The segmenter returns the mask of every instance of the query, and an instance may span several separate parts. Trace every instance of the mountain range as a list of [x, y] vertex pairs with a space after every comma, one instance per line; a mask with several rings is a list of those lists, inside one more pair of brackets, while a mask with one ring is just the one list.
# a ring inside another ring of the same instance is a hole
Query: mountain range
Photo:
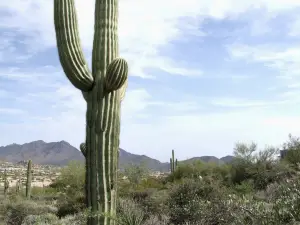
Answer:
[[[5, 146], [0, 147], [0, 159], [6, 161], [15, 163], [26, 160], [31, 159], [35, 164], [46, 165], [52, 165], [61, 166], [66, 165], [69, 161], [74, 160], [84, 161], [84, 157], [80, 151], [65, 141], [47, 143], [41, 140], [23, 144], [12, 144]], [[124, 169], [126, 165], [133, 164], [138, 165], [142, 163], [147, 166], [150, 170], [159, 171], [168, 171], [170, 167], [169, 163], [160, 162], [160, 161], [149, 157], [145, 155], [139, 155], [130, 153], [120, 148], [120, 154], [119, 165], [120, 169]], [[229, 155], [219, 159], [219, 158], [212, 156], [204, 156], [191, 158], [181, 162], [191, 162], [196, 160], [200, 160], [206, 162], [212, 162], [220, 164], [226, 163], [230, 163], [235, 157]]]

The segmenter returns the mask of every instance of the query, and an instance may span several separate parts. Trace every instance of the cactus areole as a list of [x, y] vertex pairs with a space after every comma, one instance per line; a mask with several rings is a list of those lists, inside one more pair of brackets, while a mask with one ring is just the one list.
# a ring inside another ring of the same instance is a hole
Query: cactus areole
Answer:
[[82, 91], [83, 96], [87, 104], [86, 119], [86, 134], [85, 147], [83, 153], [86, 160], [86, 201], [87, 207], [91, 209], [91, 215], [88, 219], [88, 225], [115, 225], [116, 208], [117, 169], [120, 128], [120, 107], [121, 101], [124, 97], [127, 84], [128, 67], [127, 63], [124, 59], [118, 58], [118, 0], [95, 0], [95, 14], [94, 35], [92, 55], [92, 70], [90, 71], [84, 58], [79, 39], [74, 0], [54, 0], [54, 20], [57, 44], [60, 61], [63, 69], [67, 77], [76, 88]]

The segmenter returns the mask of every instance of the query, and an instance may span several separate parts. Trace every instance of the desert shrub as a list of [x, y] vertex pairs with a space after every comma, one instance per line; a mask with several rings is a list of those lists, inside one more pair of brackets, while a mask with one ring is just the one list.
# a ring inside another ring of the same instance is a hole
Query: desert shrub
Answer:
[[70, 161], [67, 166], [61, 169], [61, 173], [57, 179], [49, 186], [52, 188], [54, 188], [61, 192], [69, 193], [71, 195], [79, 191], [83, 191], [84, 190], [85, 176], [85, 167], [84, 163], [75, 161]]
[[230, 169], [230, 183], [234, 185], [239, 184], [249, 179], [251, 179], [251, 175], [247, 169], [248, 168], [251, 166], [251, 163], [242, 159], [234, 159], [232, 163]]
[[135, 191], [131, 193], [130, 198], [131, 199], [147, 214], [145, 215], [147, 218], [152, 215], [156, 215], [160, 216], [166, 213], [166, 209], [165, 204], [167, 201], [168, 196], [168, 192], [167, 190], [147, 189], [146, 190], [140, 191]]
[[170, 221], [175, 224], [180, 224], [188, 222], [194, 222], [198, 221], [201, 217], [203, 213], [203, 206], [204, 208], [203, 202], [209, 201], [213, 199], [217, 198], [221, 196], [222, 188], [216, 183], [211, 183], [204, 180], [200, 181], [197, 181], [190, 179], [184, 180], [181, 184], [175, 185], [170, 192], [167, 204], [169, 209]]
[[127, 176], [128, 179], [131, 184], [136, 186], [139, 185], [144, 178], [148, 177], [149, 172], [147, 168], [146, 167], [145, 163], [143, 163], [139, 165], [131, 164], [130, 164], [125, 167], [124, 175]]
[[32, 195], [37, 196], [41, 195], [44, 196], [56, 196], [57, 194], [57, 190], [55, 188], [47, 187], [32, 187], [31, 192]]
[[146, 222], [146, 218], [145, 214], [141, 208], [133, 201], [129, 199], [119, 199], [117, 206], [117, 224], [120, 225], [142, 225], [145, 220]]
[[148, 200], [150, 196], [155, 190], [151, 189], [145, 189], [147, 190], [138, 191], [140, 190], [134, 191], [132, 191], [130, 195], [131, 199], [133, 199], [135, 202], [140, 203], [144, 202]]
[[177, 166], [176, 170], [167, 177], [166, 176], [166, 181], [168, 182], [172, 182], [178, 180], [191, 178], [189, 179], [195, 179], [199, 178], [203, 162], [199, 160], [189, 163], [181, 163]]
[[160, 217], [159, 219], [159, 217], [155, 215], [151, 215], [143, 224], [144, 225], [169, 225], [169, 219], [166, 217], [162, 217], [164, 218]]
[[[217, 219], [223, 218], [224, 214], [230, 223], [228, 224], [237, 225], [241, 224], [254, 225], [278, 225], [282, 223], [277, 223], [277, 221], [272, 214], [272, 209], [270, 205], [262, 201], [255, 201], [253, 196], [245, 196], [241, 197], [234, 195], [227, 195], [229, 196], [221, 200], [222, 204], [227, 210], [220, 214], [215, 214]], [[227, 224], [223, 222], [222, 224]], [[222, 220], [225, 221], [227, 220]]]
[[66, 216], [66, 217], [60, 220], [55, 216], [57, 215], [46, 213], [48, 214], [38, 215], [32, 215], [26, 216], [22, 224], [23, 225], [85, 225], [86, 223], [86, 214], [82, 213], [79, 214]]
[[246, 180], [244, 181], [239, 184], [234, 185], [232, 188], [233, 192], [239, 195], [245, 195], [251, 193], [255, 192], [254, 191], [254, 187], [253, 180]]
[[59, 220], [57, 216], [53, 214], [47, 213], [48, 214], [36, 215], [29, 215], [25, 217], [22, 223], [22, 225], [56, 225], [56, 224], [58, 225]]
[[58, 210], [56, 215], [60, 218], [64, 217], [68, 215], [73, 215], [78, 213], [85, 209], [85, 197], [83, 193], [78, 193], [77, 195], [73, 196], [71, 196], [63, 194], [58, 198], [57, 202]]
[[149, 177], [149, 176], [147, 177], [141, 181], [140, 185], [139, 186], [139, 187], [147, 189], [147, 188], [164, 189], [165, 187], [163, 183], [163, 178]]
[[291, 168], [278, 161], [277, 157], [278, 149], [272, 147], [268, 147], [264, 149], [257, 152], [257, 145], [253, 143], [249, 145], [241, 143], [237, 143], [234, 152], [236, 158], [232, 163], [230, 171], [231, 183], [233, 185], [239, 184], [240, 185], [244, 182], [251, 180], [253, 181], [253, 186], [255, 190], [263, 190], [271, 183], [278, 182], [283, 179], [292, 175], [293, 172]]
[[81, 212], [73, 215], [69, 215], [63, 218], [59, 221], [60, 223], [56, 225], [86, 225], [87, 223], [87, 213], [83, 212]]
[[57, 212], [57, 208], [56, 207], [30, 201], [22, 201], [24, 202], [14, 203], [10, 203], [7, 205], [6, 212], [6, 224], [11, 225], [21, 225], [25, 217], [29, 215], [40, 215], [44, 214], [49, 213], [55, 214]]
[[175, 182], [182, 179], [189, 179], [200, 180], [201, 178], [208, 177], [213, 180], [218, 180], [224, 183], [228, 183], [230, 168], [230, 166], [225, 164], [223, 165], [219, 165], [215, 163], [207, 163], [201, 161], [201, 160], [197, 160], [189, 163], [180, 163], [174, 172], [169, 175], [165, 180], [165, 184], [167, 182]]
[[273, 211], [274, 215], [277, 219], [278, 220], [286, 224], [292, 222], [300, 222], [300, 186], [299, 177], [297, 177], [293, 179], [283, 183], [276, 188], [274, 192], [272, 197], [273, 207]]
[[290, 133], [289, 135], [289, 140], [283, 144], [283, 150], [287, 150], [287, 153], [283, 160], [292, 166], [293, 166], [293, 168], [298, 170], [299, 168], [298, 164], [300, 163], [300, 138], [298, 137], [292, 136]]

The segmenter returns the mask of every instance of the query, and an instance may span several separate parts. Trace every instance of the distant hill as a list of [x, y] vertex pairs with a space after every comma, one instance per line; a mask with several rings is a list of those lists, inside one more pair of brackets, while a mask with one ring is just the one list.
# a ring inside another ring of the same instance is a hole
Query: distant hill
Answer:
[[230, 163], [236, 158], [233, 156], [228, 155], [224, 157], [222, 157], [219, 159], [225, 163]]
[[231, 156], [229, 155], [221, 158], [220, 159], [214, 156], [208, 156], [194, 157], [183, 161], [181, 162], [185, 162], [187, 163], [195, 161], [200, 160], [207, 163], [215, 163], [220, 165], [225, 163], [229, 163], [233, 161], [234, 160], [234, 156]]
[[47, 143], [41, 140], [40, 140], [20, 145], [18, 144], [13, 144], [6, 146], [0, 147], [0, 157], [7, 161], [16, 163], [21, 161], [30, 159], [36, 164], [66, 165], [68, 161], [73, 160], [84, 160], [83, 155], [76, 148], [72, 146], [67, 142], [64, 141]]
[[[30, 159], [36, 164], [45, 164], [61, 166], [65, 165], [71, 160], [76, 160], [83, 161], [84, 158], [80, 151], [65, 141], [47, 143], [41, 140], [39, 140], [19, 145], [21, 144], [13, 144], [5, 146], [0, 147], [0, 158], [6, 161], [17, 163], [21, 161], [26, 161]], [[149, 157], [145, 155], [138, 155], [130, 153], [120, 148], [120, 158], [119, 163], [120, 169], [124, 169], [128, 164], [133, 164], [137, 165], [144, 164], [150, 169], [156, 171], [169, 171], [169, 163], [164, 163], [157, 160]], [[197, 160], [201, 160], [205, 162], [214, 162], [220, 164], [227, 163], [231, 162], [234, 158], [233, 156], [226, 156], [220, 159], [216, 157], [212, 156], [203, 156], [201, 157], [196, 157], [182, 161], [188, 163]]]

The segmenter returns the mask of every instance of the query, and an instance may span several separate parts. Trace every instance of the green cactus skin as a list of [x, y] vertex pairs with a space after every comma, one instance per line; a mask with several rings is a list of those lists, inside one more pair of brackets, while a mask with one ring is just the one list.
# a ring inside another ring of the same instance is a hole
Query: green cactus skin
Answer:
[[81, 143], [80, 145], [80, 149], [82, 153], [84, 156], [85, 158], [86, 156], [86, 144], [85, 143]]
[[[119, 146], [120, 124], [120, 107], [122, 99], [124, 98], [127, 85], [128, 67], [127, 63], [124, 59], [118, 58], [118, 35], [117, 31], [118, 19], [118, 0], [95, 0], [95, 15], [94, 36], [92, 56], [92, 71], [90, 72], [83, 56], [78, 33], [76, 12], [75, 11], [74, 0], [54, 0], [54, 20], [59, 57], [63, 69], [67, 77], [75, 87], [81, 90], [84, 98], [87, 103], [86, 122], [86, 137], [84, 154], [86, 161], [86, 206], [91, 209], [92, 215], [97, 215], [88, 217], [88, 225], [115, 225], [115, 220], [110, 218], [116, 216], [117, 180], [118, 152]], [[102, 214], [107, 216], [98, 216]]]
[[178, 164], [178, 163], [177, 159], [174, 159], [174, 150], [172, 150], [172, 158], [170, 158], [170, 169], [172, 174], [175, 170]]
[[26, 198], [29, 199], [31, 198], [31, 190], [32, 174], [32, 161], [30, 160], [28, 161], [27, 172], [26, 188]]

